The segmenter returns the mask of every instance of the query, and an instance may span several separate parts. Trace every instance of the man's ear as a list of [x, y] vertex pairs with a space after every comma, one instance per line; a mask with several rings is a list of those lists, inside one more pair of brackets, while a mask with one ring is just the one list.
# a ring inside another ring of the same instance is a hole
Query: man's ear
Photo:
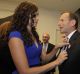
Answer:
[[77, 22], [73, 19], [72, 21], [71, 19], [71, 26], [74, 27], [76, 23]]

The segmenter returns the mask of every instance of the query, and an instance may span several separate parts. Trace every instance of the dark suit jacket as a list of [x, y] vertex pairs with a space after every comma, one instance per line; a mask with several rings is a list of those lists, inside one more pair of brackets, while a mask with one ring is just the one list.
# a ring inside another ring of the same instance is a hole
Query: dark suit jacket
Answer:
[[[50, 43], [49, 42], [46, 54], [50, 53], [55, 46], [56, 45], [54, 45]], [[55, 60], [56, 59], [56, 55], [48, 62], [48, 63]], [[47, 72], [44, 74], [50, 74], [51, 71], [54, 72], [55, 72], [55, 69], [52, 70]], [[43, 43], [42, 44], [43, 46]]]
[[[50, 43], [48, 44], [47, 53], [46, 51], [47, 54], [50, 53], [55, 46], [56, 45], [54, 45]], [[56, 59], [56, 55], [49, 61], [50, 62]]]
[[59, 66], [59, 70], [60, 74], [80, 74], [80, 34], [77, 30], [72, 36], [70, 39], [70, 42], [71, 46], [68, 50], [67, 48], [68, 58], [68, 59]]

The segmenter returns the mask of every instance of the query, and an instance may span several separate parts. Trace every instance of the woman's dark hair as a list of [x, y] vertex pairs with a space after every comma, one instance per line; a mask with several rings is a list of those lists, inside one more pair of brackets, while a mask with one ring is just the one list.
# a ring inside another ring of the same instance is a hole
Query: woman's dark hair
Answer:
[[0, 40], [7, 40], [8, 38], [8, 36], [7, 36], [9, 29], [10, 31], [11, 26], [11, 22], [9, 21], [7, 21], [3, 23], [0, 25]]
[[14, 14], [13, 15], [11, 23], [11, 27], [9, 31], [8, 30], [8, 34], [12, 31], [19, 31], [21, 33], [24, 38], [24, 43], [27, 43], [28, 45], [32, 45], [34, 41], [32, 39], [32, 35], [28, 32], [27, 27], [29, 25], [29, 21], [31, 18], [32, 32], [33, 36], [35, 37], [38, 43], [40, 42], [39, 39], [39, 37], [36, 31], [35, 27], [33, 27], [34, 23], [33, 17], [34, 18], [38, 15], [35, 13], [39, 10], [38, 9], [36, 5], [26, 1], [24, 2], [22, 2], [16, 9]]
[[36, 31], [35, 27], [33, 27], [34, 23], [33, 17], [34, 18], [35, 18], [37, 14], [36, 13], [38, 10], [37, 6], [29, 2], [25, 1], [26, 2], [23, 2], [17, 7], [13, 16], [12, 23], [12, 29], [10, 30], [17, 30], [18, 31], [23, 35], [24, 39], [24, 43], [27, 43], [28, 45], [32, 45], [33, 43], [32, 37], [30, 33], [29, 33], [27, 29], [27, 25], [29, 25], [29, 21], [31, 18], [32, 32], [38, 43], [39, 43], [39, 37]]

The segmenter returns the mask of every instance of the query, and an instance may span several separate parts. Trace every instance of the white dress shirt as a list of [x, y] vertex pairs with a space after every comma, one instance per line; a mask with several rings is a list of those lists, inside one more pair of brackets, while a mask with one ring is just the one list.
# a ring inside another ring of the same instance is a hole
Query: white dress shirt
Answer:
[[48, 43], [44, 44], [43, 42], [43, 51], [47, 52], [48, 47]]
[[71, 32], [67, 37], [69, 40], [72, 36], [72, 35], [77, 31], [75, 30]]

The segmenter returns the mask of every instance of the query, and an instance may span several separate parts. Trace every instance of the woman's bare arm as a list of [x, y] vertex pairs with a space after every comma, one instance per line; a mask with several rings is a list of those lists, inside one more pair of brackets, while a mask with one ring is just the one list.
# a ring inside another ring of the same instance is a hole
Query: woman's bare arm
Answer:
[[52, 68], [56, 68], [55, 67], [66, 59], [67, 59], [66, 54], [63, 59], [62, 57], [62, 59], [58, 61], [59, 60], [55, 60], [55, 61], [43, 66], [30, 68], [28, 62], [27, 58], [24, 47], [23, 42], [21, 39], [14, 37], [15, 38], [11, 38], [9, 41], [9, 46], [12, 57], [15, 65], [19, 73], [20, 74], [37, 74], [47, 71], [51, 70]]
[[[46, 54], [45, 52], [42, 52], [41, 57], [42, 61], [47, 62], [49, 62], [56, 54], [59, 48], [66, 45], [69, 45], [69, 43], [60, 43], [56, 45], [55, 46], [50, 53]], [[43, 48], [42, 50], [44, 50]]]

